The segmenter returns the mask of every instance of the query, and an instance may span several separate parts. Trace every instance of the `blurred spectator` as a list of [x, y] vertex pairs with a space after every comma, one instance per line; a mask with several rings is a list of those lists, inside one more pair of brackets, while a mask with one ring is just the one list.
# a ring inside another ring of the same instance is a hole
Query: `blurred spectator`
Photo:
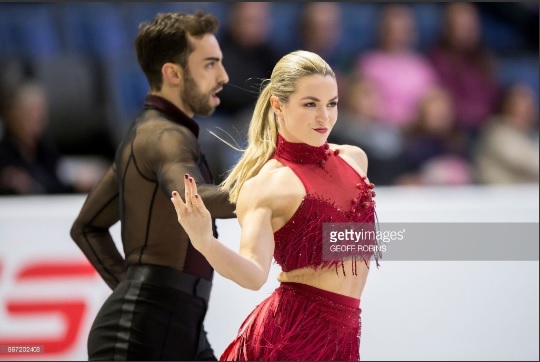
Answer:
[[[25, 81], [5, 87], [1, 97], [0, 113], [3, 125], [2, 137], [0, 141], [0, 194], [57, 194], [89, 191], [93, 186], [104, 170], [99, 165], [97, 161], [82, 163], [74, 159], [66, 163], [64, 157], [58, 153], [48, 134], [48, 99], [41, 84], [30, 81]], [[65, 177], [64, 170], [71, 165], [70, 169], [76, 168], [77, 172]]]
[[465, 145], [463, 134], [456, 126], [452, 104], [449, 94], [442, 88], [434, 88], [423, 98], [419, 106], [418, 118], [407, 131], [406, 136], [404, 166], [404, 173], [397, 179], [396, 184], [403, 185], [462, 185], [472, 183], [471, 168], [466, 156]]
[[380, 120], [380, 97], [375, 86], [371, 81], [361, 78], [357, 73], [352, 73], [347, 80], [344, 95], [340, 104], [339, 118], [329, 138], [330, 142], [341, 144], [351, 144], [362, 148], [368, 156], [369, 160], [368, 176], [371, 182], [380, 185], [392, 185], [399, 172], [403, 148], [401, 133], [399, 129]]
[[315, 53], [321, 56], [332, 68], [336, 74], [339, 90], [343, 87], [345, 75], [348, 65], [349, 55], [344, 47], [340, 46], [342, 37], [342, 10], [339, 3], [325, 2], [305, 2], [302, 7], [298, 24], [298, 40], [297, 49], [307, 50]]
[[0, 142], [0, 194], [55, 194], [73, 192], [72, 188], [61, 181], [58, 174], [59, 156], [51, 143], [47, 140], [46, 133], [48, 118], [47, 100], [43, 89], [36, 83], [25, 82], [16, 85], [11, 89], [7, 88], [2, 96], [1, 115], [4, 127], [3, 136]]
[[500, 112], [489, 120], [480, 137], [476, 154], [475, 163], [478, 181], [482, 183], [491, 184], [534, 183], [539, 183], [539, 154], [538, 111], [535, 94], [529, 86], [517, 83], [509, 88], [503, 100]]
[[424, 96], [429, 89], [436, 85], [437, 81], [435, 72], [428, 60], [415, 50], [415, 45], [417, 41], [416, 24], [414, 16], [411, 10], [407, 5], [397, 4], [391, 4], [383, 6], [378, 25], [378, 49], [367, 52], [359, 57], [357, 61], [357, 70], [361, 75], [374, 82], [381, 95], [381, 120], [397, 127], [407, 127], [414, 119], [419, 100]]
[[461, 2], [448, 3], [445, 8], [441, 37], [437, 44], [429, 51], [429, 56], [438, 74], [441, 84], [450, 92], [455, 109], [458, 126], [465, 130], [473, 137], [472, 142], [482, 123], [490, 117], [495, 110], [499, 97], [499, 92], [497, 80], [494, 70], [494, 62], [489, 50], [485, 48], [481, 42], [481, 26], [477, 9], [474, 4]]
[[266, 2], [235, 2], [230, 4], [230, 11], [226, 27], [220, 39], [220, 44], [223, 55], [223, 63], [229, 75], [230, 81], [224, 88], [220, 95], [222, 102], [215, 113], [231, 116], [243, 111], [251, 112], [256, 100], [262, 79], [269, 78], [273, 68], [279, 57], [267, 41], [271, 24], [271, 9], [272, 3]]

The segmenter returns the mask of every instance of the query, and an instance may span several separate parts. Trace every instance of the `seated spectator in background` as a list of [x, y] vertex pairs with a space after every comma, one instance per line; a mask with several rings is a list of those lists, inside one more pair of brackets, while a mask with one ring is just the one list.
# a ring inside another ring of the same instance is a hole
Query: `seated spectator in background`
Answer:
[[220, 94], [222, 102], [216, 113], [229, 116], [234, 116], [240, 112], [247, 113], [252, 113], [260, 87], [261, 79], [269, 78], [274, 65], [280, 57], [268, 43], [268, 39], [271, 22], [271, 9], [272, 3], [266, 2], [235, 2], [230, 4], [230, 11], [224, 32], [220, 38], [220, 43], [223, 55], [223, 64], [229, 75], [229, 82]]
[[447, 3], [444, 13], [444, 19], [440, 41], [427, 53], [436, 70], [441, 83], [450, 93], [454, 107], [458, 126], [468, 132], [473, 142], [480, 127], [494, 112], [499, 100], [499, 86], [494, 71], [492, 54], [481, 44], [481, 25], [477, 9], [472, 3]]
[[30, 82], [23, 82], [5, 90], [1, 97], [0, 113], [4, 128], [2, 138], [0, 142], [0, 194], [50, 194], [69, 193], [75, 191], [72, 187], [61, 181], [58, 172], [60, 157], [53, 145], [49, 142], [46, 134], [48, 121], [48, 108], [46, 95], [43, 89], [39, 84]]
[[383, 6], [378, 26], [378, 49], [366, 52], [357, 59], [356, 70], [364, 77], [374, 82], [381, 95], [381, 120], [397, 127], [407, 127], [414, 119], [419, 100], [433, 87], [437, 84], [436, 74], [429, 61], [422, 55], [415, 50], [415, 44], [417, 40], [416, 25], [413, 13], [408, 6], [396, 3]]
[[361, 78], [358, 74], [352, 73], [347, 79], [345, 92], [340, 104], [339, 118], [329, 138], [330, 142], [338, 144], [348, 144], [355, 145], [363, 149], [369, 157], [369, 178], [373, 183], [381, 185], [392, 185], [399, 172], [403, 148], [401, 132], [398, 128], [381, 121], [380, 110], [380, 97], [375, 86], [371, 81]]
[[324, 58], [333, 69], [335, 73], [338, 84], [338, 88], [340, 93], [344, 83], [345, 74], [348, 68], [349, 56], [346, 49], [340, 46], [343, 28], [342, 23], [342, 10], [339, 3], [325, 2], [305, 2], [302, 7], [298, 24], [298, 39], [297, 49], [307, 50], [315, 53]]
[[452, 103], [449, 95], [442, 87], [431, 90], [421, 101], [417, 119], [406, 132], [404, 167], [403, 174], [398, 177], [396, 184], [401, 185], [463, 185], [472, 183], [471, 167], [466, 157], [465, 142], [462, 132], [456, 126]]
[[22, 80], [5, 86], [0, 97], [0, 119], [4, 130], [0, 134], [0, 194], [11, 195], [85, 193], [91, 190], [105, 171], [107, 165], [98, 158], [91, 156], [66, 157], [58, 152], [48, 132], [49, 117], [48, 98], [42, 85], [36, 82]]
[[475, 159], [476, 175], [480, 183], [493, 184], [539, 183], [539, 154], [538, 111], [535, 94], [529, 86], [517, 83], [509, 88], [503, 100], [500, 112], [488, 121], [480, 136]]

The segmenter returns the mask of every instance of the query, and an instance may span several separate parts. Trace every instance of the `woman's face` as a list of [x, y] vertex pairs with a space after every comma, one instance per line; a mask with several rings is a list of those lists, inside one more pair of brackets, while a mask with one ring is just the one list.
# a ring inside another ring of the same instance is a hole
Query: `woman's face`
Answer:
[[280, 133], [287, 141], [295, 143], [304, 143], [314, 146], [320, 146], [324, 144], [337, 120], [338, 112], [337, 108], [338, 94], [337, 82], [332, 76], [313, 75], [297, 79], [295, 92], [292, 93], [287, 103], [280, 102], [276, 97], [272, 97], [271, 102], [278, 119]]
[[534, 91], [529, 87], [523, 84], [515, 84], [506, 97], [503, 113], [507, 116], [507, 120], [514, 124], [514, 125], [527, 132], [533, 127], [538, 117]]
[[444, 93], [434, 91], [433, 93], [428, 95], [424, 102], [422, 112], [423, 110], [423, 118], [425, 131], [430, 134], [435, 135], [444, 135], [451, 130], [454, 120], [453, 108], [449, 97]]

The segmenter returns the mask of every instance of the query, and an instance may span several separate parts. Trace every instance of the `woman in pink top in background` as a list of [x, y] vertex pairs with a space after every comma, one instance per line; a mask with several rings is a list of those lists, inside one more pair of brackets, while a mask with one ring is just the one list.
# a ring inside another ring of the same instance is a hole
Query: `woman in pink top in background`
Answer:
[[412, 11], [406, 5], [398, 4], [391, 4], [384, 7], [379, 22], [379, 48], [368, 52], [360, 56], [356, 64], [359, 74], [374, 83], [381, 97], [381, 120], [400, 128], [406, 127], [413, 121], [419, 100], [437, 83], [436, 74], [431, 64], [425, 57], [414, 50], [414, 44], [416, 40], [416, 27]]

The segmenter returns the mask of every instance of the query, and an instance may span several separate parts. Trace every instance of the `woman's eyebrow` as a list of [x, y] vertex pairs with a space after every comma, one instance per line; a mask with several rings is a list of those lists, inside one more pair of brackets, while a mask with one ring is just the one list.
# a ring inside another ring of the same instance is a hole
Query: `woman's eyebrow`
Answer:
[[[315, 97], [310, 96], [306, 96], [306, 97], [301, 98], [301, 100], [307, 99], [308, 100], [319, 101], [321, 100]], [[333, 101], [339, 98], [337, 97], [339, 96], [336, 96], [331, 99], [328, 101]]]

